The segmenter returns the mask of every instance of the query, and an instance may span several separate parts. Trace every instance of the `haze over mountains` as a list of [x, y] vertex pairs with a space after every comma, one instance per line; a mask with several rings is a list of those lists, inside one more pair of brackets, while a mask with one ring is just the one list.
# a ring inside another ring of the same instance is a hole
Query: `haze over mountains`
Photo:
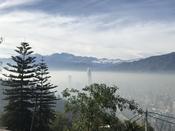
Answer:
[[[90, 68], [93, 70], [115, 71], [131, 71], [150, 72], [170, 72], [175, 71], [175, 52], [171, 52], [173, 53], [166, 54], [164, 55], [154, 56], [138, 60], [127, 60], [129, 61], [118, 59], [109, 59], [105, 58], [99, 59], [95, 57], [90, 57], [76, 56], [72, 54], [64, 53], [60, 53], [62, 54], [57, 53], [50, 55], [44, 56], [44, 58], [48, 65], [50, 69], [61, 70], [87, 70], [85, 69]], [[10, 62], [10, 59], [3, 58], [5, 59], [0, 59], [3, 63], [3, 66], [5, 66], [5, 63]], [[37, 56], [37, 61], [43, 57], [39, 54], [35, 54], [36, 58]]]

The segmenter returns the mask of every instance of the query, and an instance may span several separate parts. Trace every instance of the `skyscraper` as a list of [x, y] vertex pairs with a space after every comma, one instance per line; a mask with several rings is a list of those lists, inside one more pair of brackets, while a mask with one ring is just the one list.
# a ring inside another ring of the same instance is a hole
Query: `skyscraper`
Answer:
[[91, 85], [92, 83], [92, 76], [91, 69], [89, 68], [87, 69], [88, 81], [88, 85]]
[[70, 74], [68, 77], [68, 88], [71, 88], [72, 86], [72, 76]]

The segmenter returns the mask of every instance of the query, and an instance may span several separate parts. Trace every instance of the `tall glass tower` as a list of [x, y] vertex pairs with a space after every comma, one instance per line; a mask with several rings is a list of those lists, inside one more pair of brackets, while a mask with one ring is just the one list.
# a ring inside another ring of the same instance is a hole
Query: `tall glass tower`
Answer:
[[91, 69], [89, 67], [87, 70], [88, 82], [88, 86], [92, 84], [92, 76]]

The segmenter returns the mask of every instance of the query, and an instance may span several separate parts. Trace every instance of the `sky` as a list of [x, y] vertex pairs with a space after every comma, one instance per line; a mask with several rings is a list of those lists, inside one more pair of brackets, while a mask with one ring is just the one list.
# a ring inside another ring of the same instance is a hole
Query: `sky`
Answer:
[[14, 50], [22, 41], [29, 42], [35, 52], [44, 55], [49, 55], [53, 53], [58, 53], [65, 52], [83, 56], [94, 56], [100, 58], [110, 58], [131, 59], [142, 58], [155, 55], [170, 53], [175, 51], [175, 0], [0, 0], [0, 36], [3, 36], [4, 40], [0, 47], [0, 57], [8, 57], [15, 54]]

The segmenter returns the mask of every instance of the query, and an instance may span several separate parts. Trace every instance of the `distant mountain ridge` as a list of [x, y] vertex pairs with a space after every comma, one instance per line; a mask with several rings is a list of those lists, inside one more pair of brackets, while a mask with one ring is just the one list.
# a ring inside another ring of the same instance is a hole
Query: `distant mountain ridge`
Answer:
[[[127, 61], [119, 59], [110, 59], [104, 58], [100, 59], [95, 57], [77, 56], [67, 53], [57, 53], [50, 55], [43, 56], [48, 65], [50, 69], [61, 70], [85, 70], [88, 68], [92, 68], [93, 70], [97, 70], [116, 71], [133, 71], [150, 72], [154, 72], [175, 71], [175, 52], [172, 52], [172, 53], [156, 56], [154, 56], [138, 60], [129, 60]], [[39, 61], [40, 60], [42, 56], [40, 54], [36, 54], [33, 56], [37, 57], [37, 61]], [[4, 59], [0, 59], [2, 61], [5, 63], [10, 61], [10, 59], [8, 59], [2, 58]]]
[[130, 62], [124, 62], [120, 64], [115, 66], [115, 69], [119, 70], [132, 71], [141, 71], [158, 72], [167, 72], [167, 71], [171, 72], [171, 71], [175, 72], [175, 52], [172, 52], [172, 53], [161, 55], [156, 56], [152, 56], [147, 58], [136, 61]]
[[95, 57], [78, 56], [72, 55], [73, 54], [64, 53], [58, 54], [60, 53], [56, 53], [48, 56], [44, 56], [45, 60], [48, 64], [50, 68], [55, 69], [69, 69], [82, 70], [86, 70], [88, 68], [92, 68], [96, 70], [101, 70], [108, 69], [113, 65], [115, 65], [124, 62], [123, 60], [117, 59], [107, 59], [105, 58], [99, 59]]

